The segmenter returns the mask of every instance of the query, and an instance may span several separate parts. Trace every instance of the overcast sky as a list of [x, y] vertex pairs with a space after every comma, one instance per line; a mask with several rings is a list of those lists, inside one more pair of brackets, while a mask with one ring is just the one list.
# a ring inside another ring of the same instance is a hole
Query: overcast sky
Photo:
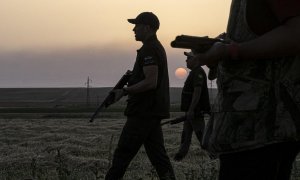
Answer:
[[140, 12], [147, 11], [153, 12], [159, 17], [161, 24], [158, 34], [160, 40], [167, 50], [170, 80], [171, 86], [179, 87], [183, 85], [184, 79], [175, 78], [174, 72], [178, 67], [185, 67], [185, 58], [182, 49], [174, 49], [170, 47], [170, 42], [178, 35], [182, 34], [213, 37], [226, 30], [226, 24], [231, 0], [113, 0], [0, 0], [0, 87], [83, 87], [88, 75], [92, 80], [92, 87], [113, 86], [123, 73], [128, 69], [132, 69], [137, 49], [142, 45], [134, 40], [133, 25], [127, 22], [127, 18], [135, 18]]

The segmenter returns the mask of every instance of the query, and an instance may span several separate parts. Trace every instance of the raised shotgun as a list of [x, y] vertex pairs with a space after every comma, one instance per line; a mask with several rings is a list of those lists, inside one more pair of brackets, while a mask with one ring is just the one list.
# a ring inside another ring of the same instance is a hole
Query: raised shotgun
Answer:
[[230, 43], [221, 38], [210, 38], [207, 36], [202, 37], [186, 35], [179, 35], [181, 36], [177, 36], [174, 41], [171, 42], [171, 47], [176, 48], [191, 49], [193, 52], [198, 53], [203, 53], [205, 52], [212, 47], [214, 43], [219, 42], [226, 43]]

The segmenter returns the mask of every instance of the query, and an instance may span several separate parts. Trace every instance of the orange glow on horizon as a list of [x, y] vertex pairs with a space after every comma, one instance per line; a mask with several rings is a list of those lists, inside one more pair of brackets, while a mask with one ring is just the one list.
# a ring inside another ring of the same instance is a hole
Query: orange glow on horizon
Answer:
[[[57, 1], [49, 0], [38, 1], [34, 0], [28, 0], [24, 1], [16, 0], [4, 0], [0, 2], [0, 21], [4, 28], [0, 28], [1, 49], [29, 49], [53, 47], [64, 47], [68, 48], [85, 46], [105, 46], [118, 43], [122, 44], [131, 43], [134, 39], [132, 30], [133, 26], [127, 22], [127, 18], [135, 18], [140, 12], [147, 11], [154, 12], [159, 18], [161, 22], [161, 26], [158, 32], [159, 38], [164, 44], [168, 44], [172, 40], [178, 35], [183, 34], [202, 36], [215, 36], [225, 31], [228, 15], [231, 0], [226, 0], [222, 1], [218, 0], [192, 0], [188, 1], [178, 0], [167, 0], [156, 2], [149, 0], [136, 1], [122, 0], [111, 1], [109, 0], [88, 0], [84, 1], [64, 0]], [[169, 7], [172, 3], [172, 8]]]

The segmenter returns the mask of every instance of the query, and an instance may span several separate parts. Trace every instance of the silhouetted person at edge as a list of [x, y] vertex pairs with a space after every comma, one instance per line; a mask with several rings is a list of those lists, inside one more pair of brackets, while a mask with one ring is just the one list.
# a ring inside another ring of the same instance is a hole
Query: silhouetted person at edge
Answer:
[[200, 65], [199, 61], [193, 59], [194, 54], [191, 52], [183, 52], [187, 57], [186, 62], [186, 66], [191, 70], [184, 84], [181, 96], [181, 111], [184, 111], [185, 113], [186, 120], [184, 121], [183, 128], [181, 136], [181, 143], [180, 147], [178, 151], [174, 156], [174, 160], [179, 161], [185, 157], [188, 152], [191, 142], [193, 130], [195, 132], [196, 136], [201, 144], [205, 125], [204, 118], [204, 113], [210, 112], [210, 106], [208, 90], [207, 85], [207, 80], [206, 73]]
[[290, 180], [292, 165], [299, 151], [300, 129], [300, 55], [300, 0], [232, 0], [226, 38], [232, 40], [232, 44], [215, 43], [212, 48], [205, 53], [196, 55], [194, 59], [199, 61], [201, 65], [207, 65], [212, 68], [216, 66], [217, 70], [218, 103], [213, 106], [212, 115], [205, 132], [203, 146], [213, 155], [220, 158], [220, 167], [219, 180]]
[[147, 154], [158, 175], [161, 180], [175, 180], [174, 172], [168, 156], [165, 149], [163, 135], [160, 123], [161, 119], [169, 117], [170, 100], [169, 99], [169, 83], [166, 54], [164, 48], [158, 40], [156, 34], [160, 24], [157, 16], [150, 12], [143, 12], [134, 19], [128, 19], [128, 22], [135, 24], [133, 29], [136, 41], [140, 41], [144, 44], [137, 52], [136, 61], [133, 68], [132, 75], [127, 86], [122, 90], [118, 90], [114, 91], [116, 97], [115, 101], [119, 100], [123, 95], [128, 95], [128, 101], [125, 113], [127, 120], [124, 126], [116, 149], [113, 157], [112, 166], [106, 174], [106, 180], [113, 180], [122, 179], [128, 166], [143, 144]]

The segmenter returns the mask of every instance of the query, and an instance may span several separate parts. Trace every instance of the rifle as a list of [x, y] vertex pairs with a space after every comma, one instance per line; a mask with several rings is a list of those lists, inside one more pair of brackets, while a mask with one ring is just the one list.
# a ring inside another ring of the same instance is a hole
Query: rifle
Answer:
[[179, 116], [181, 117], [177, 117], [177, 118], [166, 121], [160, 124], [162, 126], [166, 124], [170, 124], [171, 125], [180, 123], [186, 120], [186, 116]]
[[129, 69], [121, 78], [112, 90], [110, 91], [108, 95], [98, 108], [96, 110], [92, 116], [90, 120], [90, 122], [93, 122], [95, 118], [98, 114], [100, 112], [105, 108], [106, 108], [115, 102], [113, 102], [115, 97], [115, 95], [112, 91], [116, 89], [121, 89], [127, 84], [129, 79], [132, 74], [132, 73]]
[[185, 35], [179, 35], [181, 36], [177, 36], [174, 41], [171, 42], [171, 47], [176, 48], [190, 49], [196, 53], [203, 53], [210, 49], [213, 45], [214, 43], [219, 42], [225, 43], [229, 43], [229, 42], [223, 39], [219, 38], [210, 38], [207, 36], [201, 37]]

